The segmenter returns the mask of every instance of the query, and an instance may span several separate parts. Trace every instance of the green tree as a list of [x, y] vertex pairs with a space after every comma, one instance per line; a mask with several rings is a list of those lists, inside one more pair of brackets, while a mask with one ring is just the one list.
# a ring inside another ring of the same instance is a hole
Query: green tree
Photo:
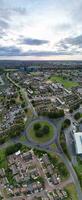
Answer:
[[33, 128], [34, 128], [35, 131], [40, 129], [41, 128], [41, 124], [39, 123], [35, 123]]
[[74, 117], [76, 120], [80, 119], [80, 113], [78, 111], [74, 116]]

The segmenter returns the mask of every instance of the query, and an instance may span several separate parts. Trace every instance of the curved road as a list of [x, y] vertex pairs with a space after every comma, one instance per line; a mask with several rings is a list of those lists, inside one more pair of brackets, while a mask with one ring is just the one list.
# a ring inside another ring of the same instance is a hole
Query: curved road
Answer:
[[[72, 165], [72, 164], [64, 153], [60, 145], [59, 141], [59, 137], [61, 125], [61, 120], [58, 125], [57, 123], [56, 125], [55, 122], [52, 123], [55, 124], [56, 126], [57, 127], [57, 131], [55, 139], [53, 142], [55, 142], [57, 146], [57, 149], [58, 153], [65, 164], [69, 172], [69, 173], [71, 176], [74, 183], [75, 184], [78, 197], [78, 200], [82, 200], [82, 192], [78, 178], [76, 173]], [[29, 140], [26, 142], [23, 143], [25, 144], [32, 147], [33, 148], [35, 148], [36, 146], [36, 144], [33, 143], [33, 141], [29, 141]], [[20, 86], [17, 86], [19, 85], [15, 83], [9, 76], [9, 74], [7, 74], [7, 77], [15, 86], [20, 88]], [[48, 146], [44, 144], [45, 151], [46, 150], [47, 150], [51, 151], [51, 147], [50, 149], [49, 144]], [[37, 145], [37, 147], [37, 148], [41, 148], [41, 145]], [[34, 112], [34, 109], [32, 106], [33, 110]], [[54, 150], [53, 152], [55, 152]], [[28, 102], [28, 99], [27, 100]], [[51, 123], [51, 120], [50, 121]], [[43, 147], [42, 148], [43, 150]]]
[[[52, 122], [51, 123], [49, 119], [45, 117], [46, 118], [40, 117], [36, 119], [35, 119], [32, 121], [31, 122], [28, 126], [26, 130], [26, 134], [27, 140], [28, 140], [36, 145], [40, 145], [40, 146], [45, 148], [47, 146], [51, 145], [55, 139], [55, 132], [57, 132], [56, 127]], [[49, 140], [43, 143], [41, 143], [37, 144], [39, 143], [35, 141], [30, 137], [29, 132], [29, 128], [30, 130], [31, 126], [33, 126], [33, 123], [37, 122], [41, 122], [42, 121], [48, 121], [49, 123], [49, 125], [50, 123], [53, 128], [53, 138], [52, 136], [51, 140]]]
[[58, 149], [58, 153], [65, 164], [70, 174], [75, 185], [78, 197], [78, 200], [82, 200], [82, 192], [80, 184], [76, 173], [73, 167], [71, 162], [64, 153], [60, 145], [59, 140], [60, 131], [61, 125], [60, 124], [56, 126], [58, 126], [58, 131], [57, 136], [55, 141]]
[[[53, 120], [49, 120], [49, 119], [46, 118], [46, 119], [47, 120], [48, 120], [50, 124], [51, 122], [52, 121], [53, 125], [55, 126], [57, 131], [55, 132], [56, 134], [54, 138], [53, 137], [53, 142], [55, 142], [57, 147], [57, 151], [56, 153], [58, 153], [58, 154], [61, 158], [66, 166], [68, 170], [73, 182], [75, 185], [78, 197], [78, 200], [82, 200], [82, 192], [78, 178], [76, 173], [72, 165], [72, 164], [64, 153], [60, 145], [59, 140], [60, 131], [62, 122], [62, 120], [59, 120], [59, 123], [57, 119], [57, 121], [56, 124]], [[35, 142], [29, 140], [29, 143], [30, 141], [32, 148], [33, 146], [36, 147], [36, 146], [37, 145], [37, 147], [42, 148], [42, 149], [52, 151], [51, 148], [48, 143], [38, 145], [34, 143]], [[40, 118], [40, 120], [45, 120], [45, 119], [45, 118]], [[53, 152], [55, 153], [55, 151]]]

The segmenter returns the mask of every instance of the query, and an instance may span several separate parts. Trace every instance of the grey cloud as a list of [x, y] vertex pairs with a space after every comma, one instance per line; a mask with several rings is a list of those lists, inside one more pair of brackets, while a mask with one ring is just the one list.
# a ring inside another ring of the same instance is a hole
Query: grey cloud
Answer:
[[55, 30], [58, 31], [67, 31], [71, 29], [72, 25], [68, 23], [62, 23], [64, 24], [59, 24], [54, 27]]
[[76, 46], [79, 48], [82, 48], [82, 35], [80, 35], [75, 37], [71, 37], [65, 38], [65, 39], [60, 41], [59, 44], [61, 47], [64, 46], [69, 46], [67, 45]]
[[25, 15], [27, 12], [28, 11], [24, 8], [20, 7], [16, 8], [13, 8], [12, 11], [22, 15]]
[[48, 44], [50, 42], [47, 40], [36, 39], [30, 38], [25, 38], [21, 40], [20, 39], [21, 44], [29, 45], [34, 46], [34, 45], [39, 46], [44, 44]]
[[74, 21], [78, 22], [78, 23], [82, 21], [82, 1], [79, 2], [78, 0], [77, 6], [72, 9], [72, 13], [71, 14]]
[[56, 56], [63, 55], [69, 55], [69, 53], [64, 51], [58, 51], [60, 52], [54, 51], [36, 51], [30, 50], [24, 53], [23, 51], [22, 53], [22, 50], [14, 46], [10, 46], [12, 47], [0, 47], [0, 56], [31, 56], [42, 57], [53, 56], [58, 55]]
[[17, 7], [16, 9], [16, 7], [12, 8], [6, 8], [2, 7], [4, 8], [0, 8], [0, 17], [4, 18], [5, 19], [10, 19], [11, 16], [15, 14], [18, 14], [23, 15], [27, 13], [26, 8], [21, 7]]
[[6, 20], [0, 19], [0, 28], [4, 29], [8, 29], [9, 28], [9, 24]]
[[82, 35], [77, 36], [72, 38], [67, 38], [67, 43], [72, 45], [76, 45], [80, 47], [78, 48], [82, 48]]
[[10, 8], [6, 8], [2, 7], [4, 8], [0, 8], [0, 28], [5, 29], [6, 29], [10, 28], [12, 19], [12, 16], [17, 15], [22, 15], [26, 14], [26, 9], [25, 8], [17, 7], [19, 8], [14, 8], [8, 9]]
[[0, 47], [0, 56], [21, 56], [22, 53], [20, 49], [14, 46], [10, 46], [12, 47]]
[[56, 52], [58, 51], [29, 51], [25, 53], [22, 55], [27, 56], [32, 56], [41, 57], [54, 56], [67, 55], [69, 55], [69, 53], [64, 51]]

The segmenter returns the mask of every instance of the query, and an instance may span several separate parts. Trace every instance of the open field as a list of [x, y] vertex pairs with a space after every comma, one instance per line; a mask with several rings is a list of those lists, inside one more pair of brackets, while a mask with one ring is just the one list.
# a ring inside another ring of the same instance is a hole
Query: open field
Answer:
[[53, 82], [57, 82], [64, 85], [65, 88], [69, 88], [73, 87], [78, 86], [78, 83], [77, 82], [69, 81], [62, 78], [64, 77], [57, 76], [53, 76], [49, 79]]
[[39, 144], [44, 143], [51, 140], [53, 138], [54, 134], [53, 126], [46, 121], [40, 121], [42, 122], [38, 122], [42, 125], [40, 126], [45, 126], [45, 125], [49, 127], [49, 133], [46, 135], [41, 136], [43, 137], [36, 137], [33, 127], [34, 126], [34, 122], [33, 124], [29, 131], [29, 134], [28, 132], [30, 139], [31, 137], [33, 141], [36, 142], [41, 143]]
[[73, 200], [78, 200], [76, 190], [74, 184], [71, 184], [67, 186], [66, 189], [68, 192], [70, 196], [67, 200], [69, 200], [71, 196]]

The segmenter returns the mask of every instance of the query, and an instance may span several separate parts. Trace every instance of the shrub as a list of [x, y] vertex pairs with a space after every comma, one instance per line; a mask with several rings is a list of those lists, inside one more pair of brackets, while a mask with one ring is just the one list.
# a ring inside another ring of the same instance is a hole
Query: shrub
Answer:
[[64, 128], [68, 128], [70, 126], [71, 122], [69, 119], [65, 119], [65, 120], [62, 127]]
[[74, 117], [76, 120], [80, 119], [80, 113], [78, 111], [74, 116]]
[[[46, 125], [45, 124], [42, 128], [40, 124], [40, 127], [38, 123], [38, 126], [34, 128], [39, 128], [35, 130], [35, 133], [36, 137], [43, 137], [41, 136], [45, 135], [49, 133], [49, 127]], [[36, 124], [35, 123], [35, 125], [36, 125]]]
[[35, 131], [40, 129], [41, 128], [41, 124], [39, 123], [35, 123], [33, 128], [34, 128]]

